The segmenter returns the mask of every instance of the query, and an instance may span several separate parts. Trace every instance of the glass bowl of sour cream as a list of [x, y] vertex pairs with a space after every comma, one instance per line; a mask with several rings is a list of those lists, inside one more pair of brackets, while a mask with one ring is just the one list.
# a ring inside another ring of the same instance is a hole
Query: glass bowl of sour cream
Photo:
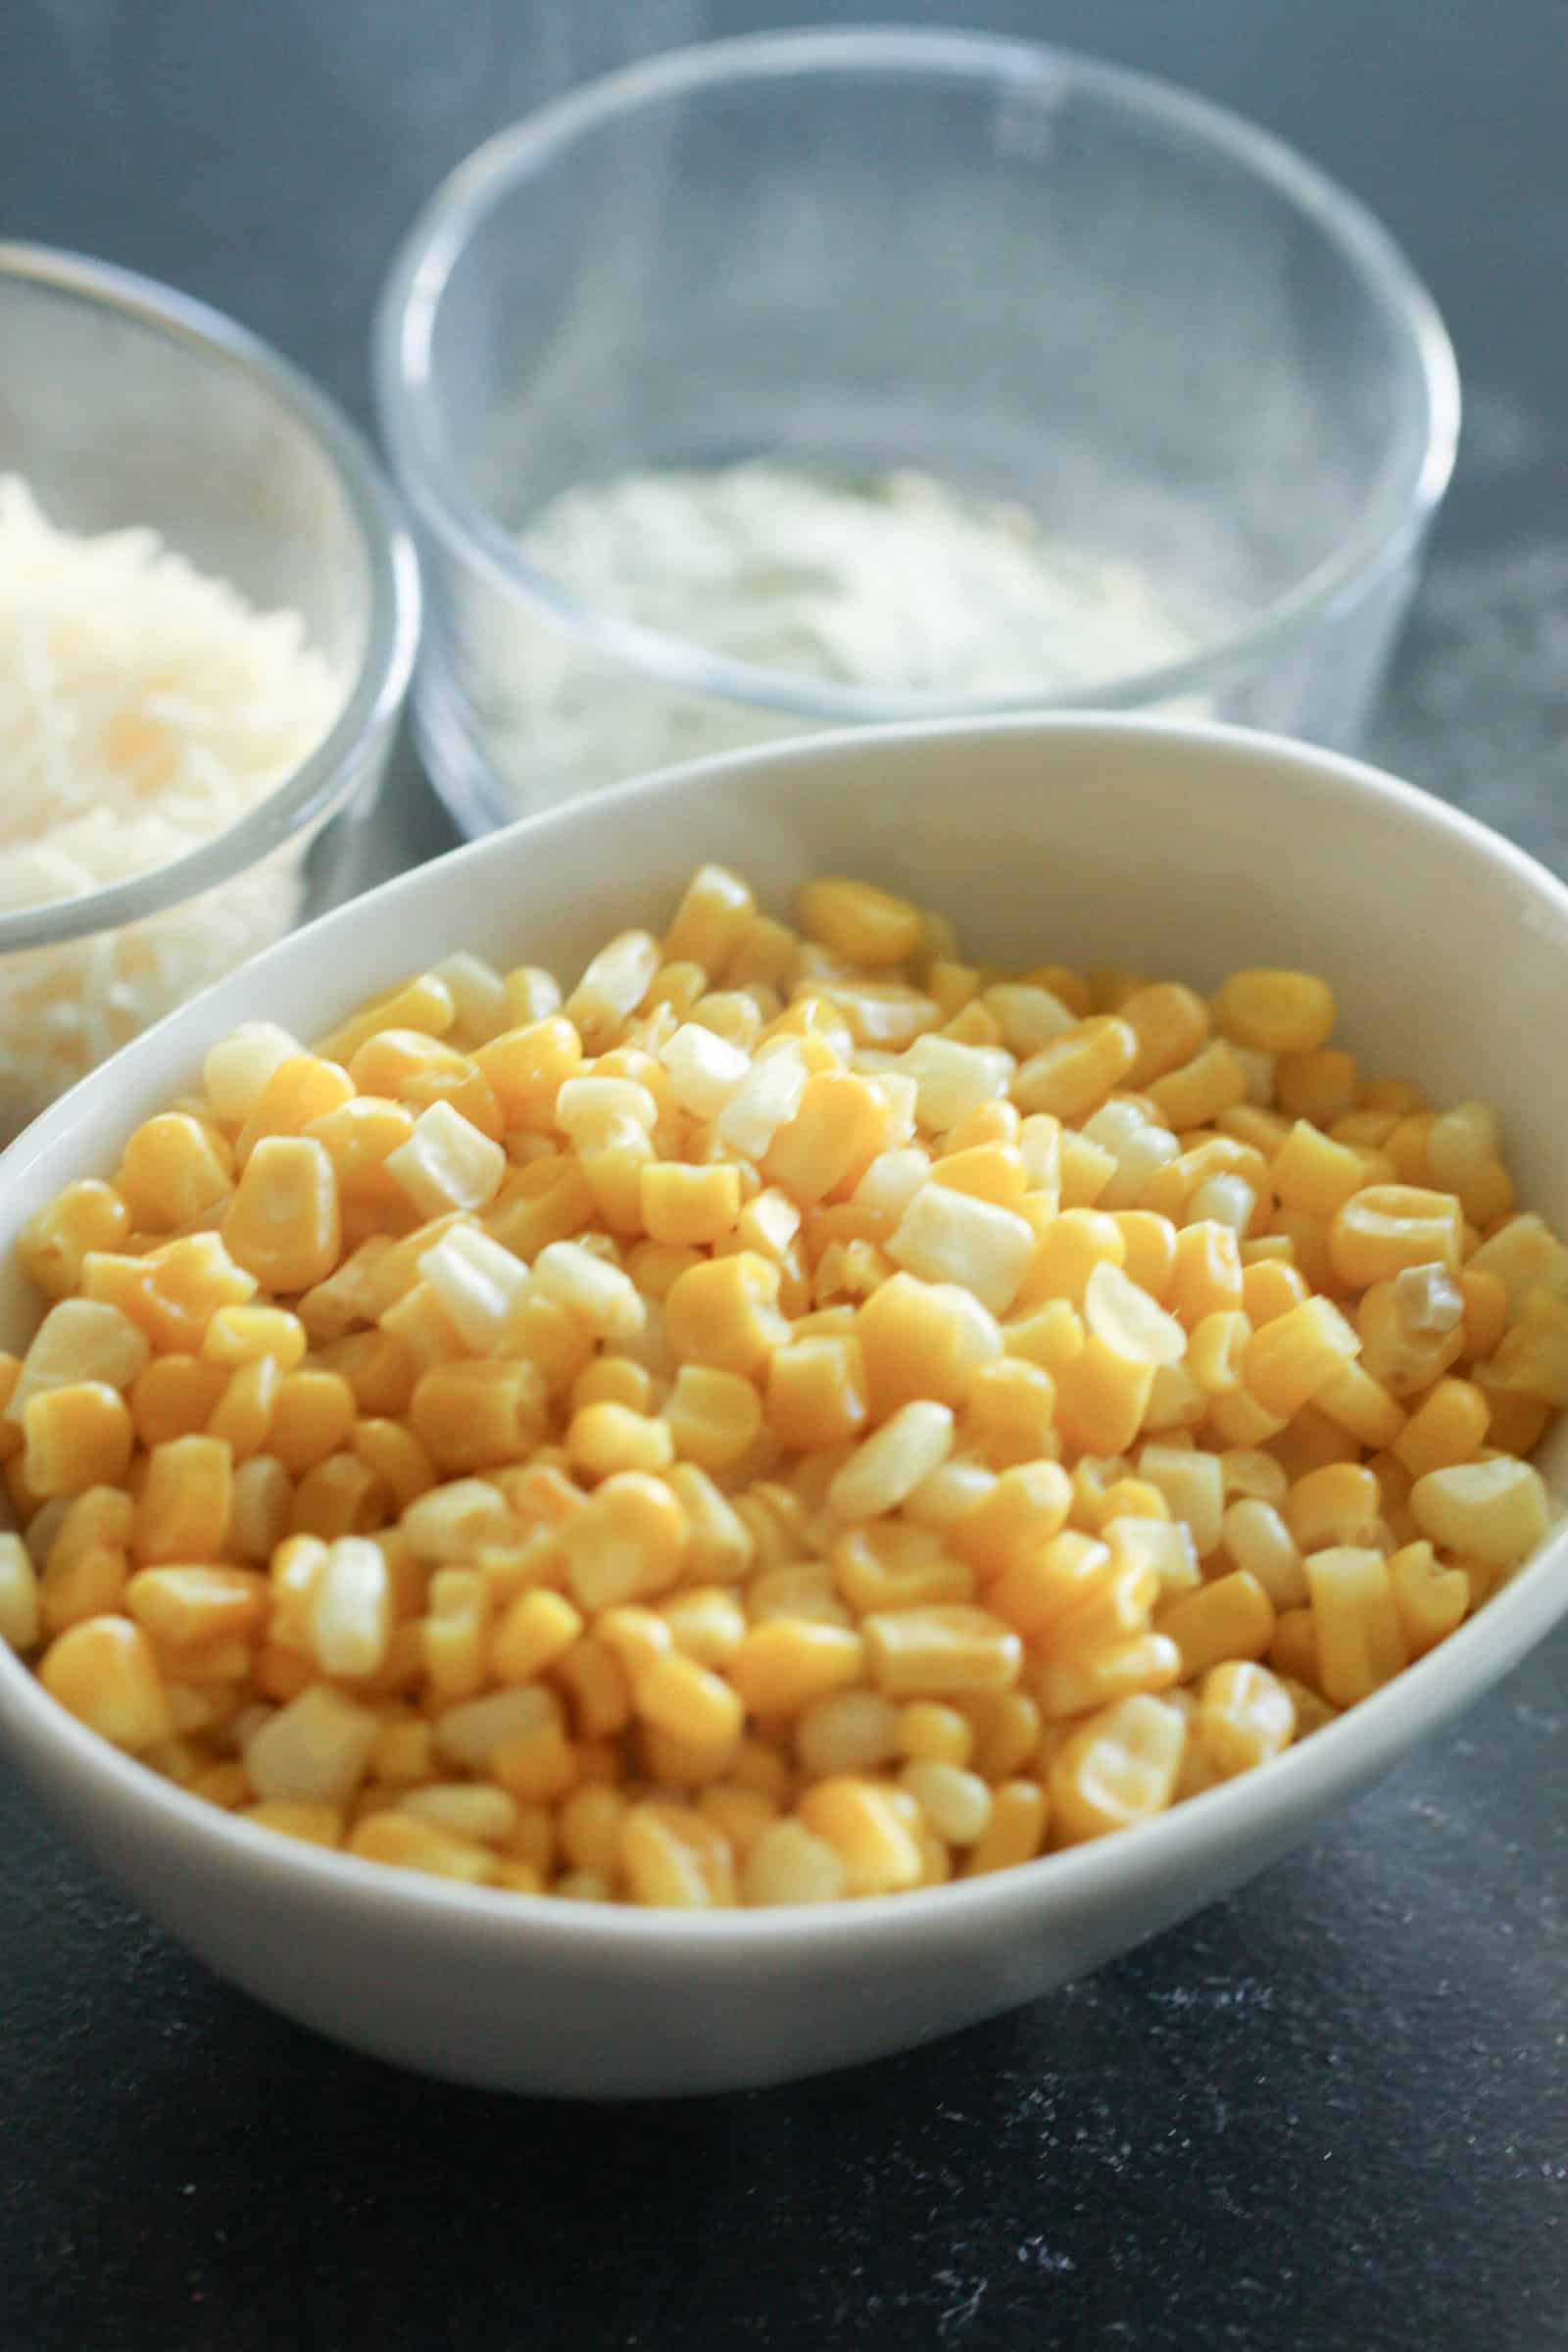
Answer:
[[768, 35], [677, 51], [572, 93], [495, 138], [452, 173], [409, 235], [383, 293], [374, 351], [380, 422], [426, 554], [430, 615], [414, 710], [423, 760], [467, 833], [680, 759], [827, 727], [1080, 707], [1210, 716], [1349, 746], [1371, 710], [1452, 465], [1459, 403], [1452, 350], [1432, 302], [1388, 235], [1354, 201], [1269, 134], [1167, 85], [1036, 46], [962, 33], [886, 30]]

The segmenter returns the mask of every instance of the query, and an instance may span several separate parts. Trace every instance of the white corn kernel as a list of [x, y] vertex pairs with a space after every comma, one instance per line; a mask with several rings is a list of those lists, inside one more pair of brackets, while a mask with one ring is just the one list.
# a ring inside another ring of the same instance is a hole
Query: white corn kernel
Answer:
[[917, 1038], [899, 1058], [898, 1069], [916, 1083], [918, 1124], [930, 1133], [943, 1134], [987, 1102], [1004, 1097], [1016, 1064], [1012, 1055], [1002, 1049], [966, 1046], [956, 1040], [929, 1035]]
[[750, 1070], [750, 1057], [743, 1050], [697, 1023], [684, 1022], [659, 1051], [659, 1058], [669, 1075], [671, 1090], [679, 1106], [693, 1117], [706, 1121], [715, 1119], [733, 1098]]
[[431, 1104], [416, 1118], [411, 1138], [388, 1154], [382, 1165], [422, 1215], [432, 1218], [455, 1210], [476, 1211], [495, 1197], [509, 1165], [503, 1146], [486, 1136], [444, 1099]]
[[204, 1089], [219, 1118], [241, 1124], [249, 1115], [271, 1076], [283, 1063], [305, 1054], [307, 1049], [285, 1029], [267, 1021], [245, 1022], [210, 1049], [203, 1065]]
[[1189, 1201], [1181, 1223], [1185, 1226], [1210, 1221], [1227, 1227], [1238, 1236], [1245, 1235], [1256, 1208], [1256, 1194], [1245, 1179], [1233, 1173], [1221, 1173], [1207, 1179], [1196, 1189]]
[[718, 1139], [751, 1159], [761, 1158], [779, 1128], [798, 1114], [808, 1073], [799, 1048], [787, 1040], [760, 1054], [750, 1064], [744, 1078], [714, 1121]]
[[1008, 1209], [946, 1186], [925, 1185], [914, 1195], [887, 1245], [887, 1255], [919, 1279], [932, 1284], [955, 1284], [968, 1292], [994, 1314], [1004, 1314], [1015, 1298], [1035, 1249], [1035, 1232], [1025, 1219]]
[[334, 1677], [361, 1677], [374, 1674], [384, 1661], [392, 1626], [392, 1592], [386, 1557], [378, 1544], [363, 1537], [346, 1537], [329, 1544], [326, 1558], [313, 1582], [310, 1604], [310, 1647], [324, 1674]]
[[598, 1338], [626, 1342], [643, 1329], [647, 1307], [632, 1279], [619, 1267], [611, 1263], [580, 1243], [563, 1241], [550, 1244], [540, 1252], [533, 1266], [533, 1282], [547, 1295], [573, 1314]]
[[465, 1345], [478, 1353], [497, 1348], [530, 1280], [523, 1262], [479, 1228], [461, 1224], [449, 1227], [417, 1262], [418, 1272]]
[[1136, 1364], [1171, 1366], [1180, 1362], [1188, 1347], [1186, 1329], [1113, 1263], [1104, 1259], [1094, 1266], [1085, 1289], [1084, 1314], [1088, 1330], [1117, 1356]]
[[833, 1478], [826, 1492], [828, 1509], [845, 1519], [867, 1519], [895, 1509], [946, 1458], [954, 1442], [954, 1416], [951, 1408], [925, 1398], [905, 1404], [850, 1456]]
[[144, 1335], [116, 1305], [74, 1297], [57, 1303], [45, 1317], [26, 1351], [20, 1373], [4, 1410], [4, 1417], [21, 1426], [28, 1401], [48, 1390], [88, 1381], [104, 1382], [120, 1391], [127, 1388], [147, 1364], [152, 1350]]
[[379, 1716], [324, 1684], [314, 1684], [270, 1716], [246, 1742], [242, 1754], [256, 1795], [264, 1801], [323, 1802], [345, 1798], [361, 1781], [381, 1727]]

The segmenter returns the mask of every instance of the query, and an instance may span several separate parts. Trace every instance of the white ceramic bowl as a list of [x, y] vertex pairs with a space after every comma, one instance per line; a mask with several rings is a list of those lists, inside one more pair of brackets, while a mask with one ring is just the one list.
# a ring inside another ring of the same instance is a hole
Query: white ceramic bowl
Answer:
[[[777, 906], [813, 870], [858, 871], [950, 911], [972, 952], [1009, 959], [1123, 960], [1211, 985], [1239, 963], [1299, 961], [1333, 976], [1348, 1035], [1373, 1070], [1416, 1074], [1439, 1098], [1482, 1094], [1500, 1105], [1523, 1200], [1568, 1226], [1568, 1123], [1561, 1114], [1561, 1017], [1568, 995], [1568, 891], [1522, 854], [1437, 802], [1352, 762], [1257, 736], [1074, 717], [847, 736], [710, 762], [535, 818], [383, 887], [278, 947], [137, 1042], [46, 1114], [0, 1160], [0, 1344], [18, 1346], [36, 1310], [9, 1260], [18, 1226], [73, 1174], [110, 1170], [129, 1126], [190, 1084], [207, 1044], [248, 1015], [320, 1031], [367, 995], [454, 946], [570, 967], [618, 926], [662, 922], [694, 861], [714, 857], [740, 867]], [[46, 1807], [133, 1899], [218, 1970], [279, 2009], [352, 2044], [438, 2075], [500, 2087], [589, 2096], [696, 2092], [771, 2082], [884, 2054], [1047, 1992], [1211, 1901], [1285, 1852], [1426, 1735], [1495, 1683], [1568, 1607], [1568, 1544], [1558, 1535], [1471, 1624], [1377, 1696], [1276, 1762], [1136, 1832], [979, 1881], [825, 1909], [693, 1918], [478, 1891], [382, 1869], [275, 1838], [185, 1795], [86, 1734], [0, 1648], [0, 1734]], [[1568, 1445], [1558, 1443], [1545, 1468], [1568, 1486]]]

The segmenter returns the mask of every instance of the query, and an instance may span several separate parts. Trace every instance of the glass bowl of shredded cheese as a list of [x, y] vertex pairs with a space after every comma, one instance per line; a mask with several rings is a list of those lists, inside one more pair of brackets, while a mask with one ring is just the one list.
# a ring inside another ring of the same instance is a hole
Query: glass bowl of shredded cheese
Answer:
[[1082, 706], [1219, 717], [1348, 746], [1369, 712], [1453, 458], [1457, 381], [1445, 328], [1397, 250], [1360, 207], [1273, 138], [1175, 89], [1028, 44], [961, 34], [886, 29], [763, 36], [678, 51], [571, 94], [494, 139], [453, 173], [413, 229], [382, 296], [376, 392], [389, 454], [424, 540], [433, 622], [414, 710], [425, 764], [467, 832], [679, 760], [821, 727]]
[[419, 612], [416, 559], [387, 488], [355, 432], [290, 368], [232, 322], [167, 289], [95, 262], [35, 247], [0, 244], [0, 331], [8, 357], [0, 409], [0, 1143], [106, 1055], [331, 897], [345, 847], [373, 804], [409, 678]]

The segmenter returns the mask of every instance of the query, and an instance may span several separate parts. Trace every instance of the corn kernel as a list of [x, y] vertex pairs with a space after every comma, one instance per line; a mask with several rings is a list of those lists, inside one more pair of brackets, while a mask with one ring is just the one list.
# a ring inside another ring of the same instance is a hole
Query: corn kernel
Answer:
[[1415, 1480], [1409, 1505], [1420, 1533], [1446, 1549], [1471, 1555], [1494, 1567], [1506, 1570], [1526, 1558], [1545, 1537], [1549, 1514], [1545, 1488], [1539, 1472], [1529, 1464], [1504, 1454], [1496, 1458], [1437, 1469]]
[[961, 1692], [1006, 1689], [1017, 1681], [1022, 1662], [1022, 1644], [1012, 1627], [987, 1609], [956, 1603], [872, 1613], [861, 1626], [871, 1672], [877, 1688], [888, 1697], [943, 1697]]
[[1173, 1797], [1187, 1735], [1186, 1721], [1175, 1706], [1152, 1695], [1140, 1692], [1096, 1712], [1068, 1737], [1051, 1760], [1048, 1780], [1053, 1837], [1068, 1845], [1132, 1827], [1164, 1811]]
[[1296, 1707], [1283, 1682], [1267, 1668], [1254, 1663], [1231, 1661], [1213, 1667], [1200, 1684], [1192, 1734], [1214, 1772], [1223, 1780], [1251, 1769], [1283, 1752], [1296, 1734]]
[[1379, 1551], [1365, 1547], [1335, 1546], [1307, 1555], [1305, 1569], [1311, 1595], [1311, 1617], [1316, 1648], [1317, 1678], [1324, 1695], [1339, 1706], [1353, 1705], [1404, 1668], [1408, 1653], [1387, 1563]]

